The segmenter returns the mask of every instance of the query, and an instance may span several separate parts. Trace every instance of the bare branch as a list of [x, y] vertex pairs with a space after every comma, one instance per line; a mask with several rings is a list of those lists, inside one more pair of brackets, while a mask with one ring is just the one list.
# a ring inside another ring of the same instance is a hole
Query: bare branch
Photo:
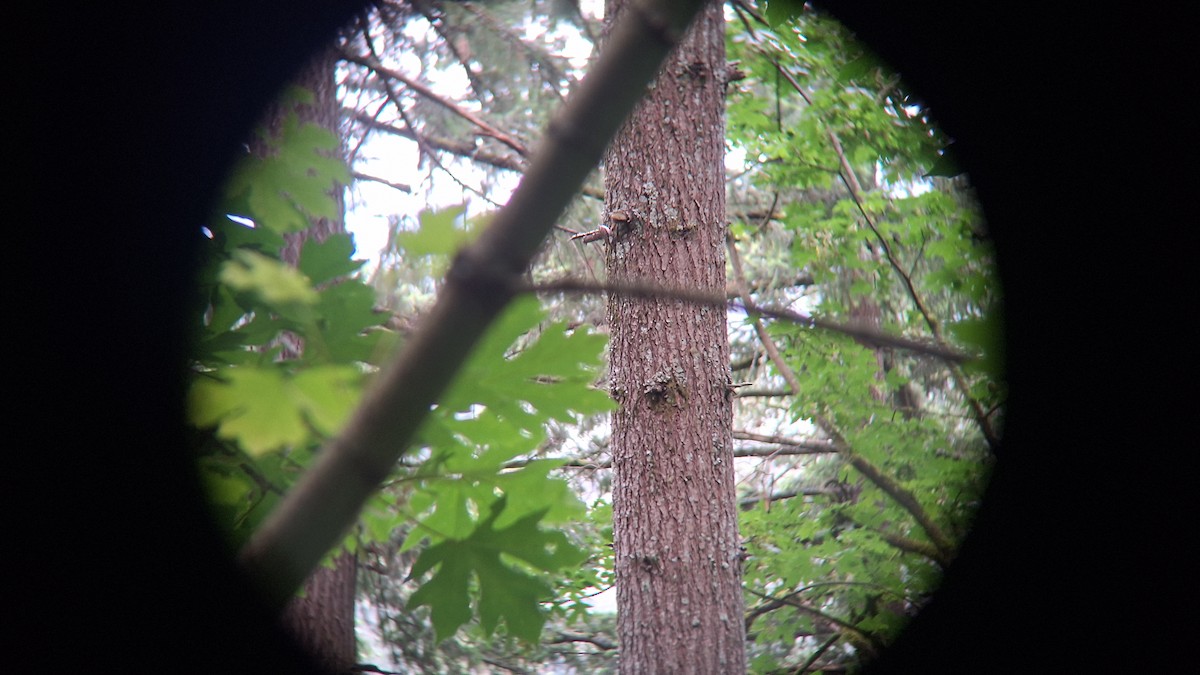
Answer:
[[767, 307], [756, 304], [745, 295], [738, 303], [729, 303], [725, 295], [690, 289], [674, 288], [642, 283], [620, 282], [597, 283], [584, 280], [566, 278], [555, 281], [533, 284], [514, 282], [514, 290], [521, 292], [545, 293], [562, 292], [591, 293], [611, 293], [630, 297], [670, 299], [710, 306], [730, 306], [751, 315], [760, 315], [846, 335], [869, 346], [896, 348], [956, 363], [971, 361], [972, 357], [949, 348], [886, 333], [868, 325], [836, 322], [784, 309]]
[[406, 193], [411, 193], [412, 189], [408, 184], [395, 183], [382, 178], [370, 175], [357, 171], [353, 171], [352, 176], [356, 179], [366, 181], [376, 182]]
[[856, 470], [908, 512], [931, 540], [938, 551], [939, 555], [935, 560], [949, 560], [953, 556], [954, 546], [913, 494], [890, 476], [886, 474], [872, 463], [854, 451], [841, 435], [832, 422], [819, 415], [817, 421], [822, 430], [830, 436], [838, 450]]
[[762, 397], [776, 397], [793, 395], [795, 392], [789, 389], [774, 389], [752, 388], [744, 388], [737, 391], [736, 396], [739, 398]]
[[782, 597], [775, 597], [747, 588], [747, 592], [769, 602], [770, 608], [758, 613], [761, 614], [784, 605], [790, 606], [832, 624], [844, 632], [858, 644], [874, 655], [883, 648], [883, 644], [874, 636], [866, 632], [849, 622], [799, 602], [793, 597], [799, 593], [794, 592]]
[[[761, 447], [735, 448], [732, 455], [736, 458], [747, 458], [754, 457], [765, 458], [832, 453], [838, 452], [831, 444], [823, 441], [806, 442], [802, 441], [780, 444], [776, 447]], [[586, 470], [605, 470], [613, 468], [611, 460], [596, 461], [592, 460], [575, 458], [566, 459], [565, 458], [536, 458], [542, 460], [562, 460], [561, 467]], [[502, 469], [517, 469], [529, 464], [536, 459], [513, 459], [502, 464]]]
[[812, 496], [827, 495], [834, 496], [840, 493], [838, 489], [832, 486], [811, 486], [765, 494], [746, 497], [739, 500], [739, 505], [744, 511], [761, 504], [789, 499], [799, 496]]
[[[745, 440], [778, 445], [777, 454], [790, 455], [831, 453], [837, 452], [837, 448], [828, 440], [802, 440], [776, 436], [757, 434], [739, 430], [733, 430], [733, 438], [737, 440]], [[750, 453], [744, 456], [755, 456]]]
[[556, 636], [549, 641], [552, 644], [558, 644], [574, 642], [583, 642], [591, 644], [603, 650], [609, 651], [617, 649], [616, 643], [612, 641], [599, 636], [563, 631], [559, 631]]
[[[505, 170], [522, 173], [526, 170], [527, 164], [523, 158], [490, 152], [473, 142], [450, 139], [421, 133], [420, 138], [428, 147], [453, 154]], [[419, 137], [412, 130], [399, 128], [379, 121], [362, 113], [351, 111], [351, 118], [373, 130], [391, 134], [417, 141]], [[580, 191], [585, 196], [603, 201], [604, 197], [603, 191], [589, 186], [583, 186]]]

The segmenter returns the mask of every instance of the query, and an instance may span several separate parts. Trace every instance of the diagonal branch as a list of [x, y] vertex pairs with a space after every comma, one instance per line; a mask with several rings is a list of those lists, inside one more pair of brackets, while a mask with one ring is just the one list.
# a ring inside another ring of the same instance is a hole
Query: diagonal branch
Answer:
[[872, 528], [880, 537], [890, 545], [899, 550], [916, 554], [929, 558], [945, 569], [951, 562], [938, 548], [926, 542]]
[[[524, 174], [528, 163], [522, 158], [511, 155], [490, 152], [480, 147], [476, 143], [425, 134], [420, 134], [419, 138], [430, 148], [450, 153], [501, 169]], [[417, 141], [419, 136], [411, 129], [404, 129], [381, 122], [363, 113], [353, 112], [350, 117], [372, 130], [391, 134]], [[602, 190], [584, 185], [580, 192], [585, 196], [603, 201], [604, 197]], [[804, 283], [805, 276], [798, 277], [797, 285]]]
[[401, 72], [388, 68], [372, 57], [358, 55], [343, 48], [339, 52], [342, 59], [366, 67], [387, 78], [402, 82], [405, 86], [431, 101], [445, 108], [454, 114], [474, 124], [482, 134], [494, 138], [524, 156], [529, 152], [522, 143], [508, 134], [496, 128], [472, 113], [465, 110], [439, 95], [427, 86]]
[[477, 195], [489, 203], [499, 206], [495, 201], [478, 189], [468, 184], [459, 178], [443, 164], [437, 155], [430, 148], [423, 134], [419, 133], [404, 108], [397, 93], [393, 89], [393, 84], [386, 80], [382, 83], [388, 99], [396, 110], [397, 114], [404, 123], [409, 133], [409, 137], [413, 139], [417, 146], [421, 156], [426, 157], [432, 164], [445, 173], [456, 183], [461, 187]]
[[[508, 154], [499, 154], [490, 152], [469, 141], [450, 139], [423, 133], [419, 137], [429, 147], [480, 162], [498, 168], [520, 173], [525, 171], [528, 165], [521, 159]], [[398, 127], [381, 122], [364, 113], [354, 112], [351, 118], [371, 130], [378, 131], [417, 141], [419, 136], [411, 129]]]
[[[463, 31], [457, 29], [458, 36], [451, 35], [452, 29], [445, 20], [444, 9], [442, 15], [434, 15], [432, 6], [424, 1], [414, 3], [416, 9], [441, 39], [443, 43], [461, 65], [464, 75], [467, 79], [476, 98], [482, 98], [486, 88], [469, 65], [470, 50]], [[464, 41], [461, 46], [456, 37], [462, 37]]]
[[320, 451], [315, 462], [240, 552], [239, 561], [250, 578], [259, 584], [265, 600], [275, 609], [281, 609], [323, 557], [349, 531], [369, 497], [386, 480], [438, 398], [442, 395], [483, 333], [513, 297], [510, 291], [493, 287], [492, 280], [513, 278], [526, 268], [558, 218], [602, 156], [606, 146], [657, 73], [667, 53], [679, 42], [695, 14], [707, 3], [702, 0], [654, 0], [639, 5], [639, 10], [625, 13], [612, 30], [605, 49], [592, 70], [550, 124], [538, 154], [507, 205], [497, 213], [490, 227], [455, 258], [438, 300], [398, 358], [383, 368], [340, 435]]

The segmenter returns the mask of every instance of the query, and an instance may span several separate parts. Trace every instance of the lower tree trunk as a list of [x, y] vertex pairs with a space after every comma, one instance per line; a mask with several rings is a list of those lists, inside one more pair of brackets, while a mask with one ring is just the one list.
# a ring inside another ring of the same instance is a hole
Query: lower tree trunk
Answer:
[[319, 666], [330, 673], [349, 673], [356, 660], [356, 650], [354, 616], [357, 560], [354, 554], [344, 553], [337, 557], [333, 568], [319, 567], [306, 582], [303, 597], [294, 598], [284, 610], [283, 622], [306, 650], [310, 653]]

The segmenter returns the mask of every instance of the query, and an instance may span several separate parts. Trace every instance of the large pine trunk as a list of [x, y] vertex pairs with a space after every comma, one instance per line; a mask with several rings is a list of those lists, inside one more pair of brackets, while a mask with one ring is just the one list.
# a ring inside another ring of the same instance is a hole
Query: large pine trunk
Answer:
[[[742, 578], [732, 463], [731, 408], [726, 317], [722, 310], [667, 300], [609, 296], [611, 392], [619, 407], [612, 416], [614, 524], [621, 673], [739, 673], [745, 670]], [[612, 143], [605, 159], [606, 208], [627, 213], [608, 243], [606, 268], [611, 281], [663, 285], [725, 293], [724, 85], [725, 61], [722, 6], [713, 2], [697, 18], [685, 40], [667, 60], [653, 87]], [[606, 11], [611, 23], [627, 0], [609, 0]]]

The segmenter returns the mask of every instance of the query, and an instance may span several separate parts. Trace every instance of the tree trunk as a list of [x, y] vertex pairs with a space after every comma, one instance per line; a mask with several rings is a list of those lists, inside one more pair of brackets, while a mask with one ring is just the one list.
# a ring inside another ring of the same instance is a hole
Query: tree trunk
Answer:
[[[305, 583], [304, 596], [291, 599], [283, 614], [281, 621], [324, 670], [335, 673], [349, 673], [356, 660], [354, 613], [357, 563], [355, 554], [343, 553], [337, 557], [333, 568], [319, 567]], [[297, 75], [293, 83], [313, 94], [312, 105], [280, 105], [266, 112], [264, 127], [268, 135], [276, 134], [287, 115], [294, 112], [302, 122], [317, 124], [335, 133], [339, 134], [339, 112], [334, 75], [337, 59], [331, 48], [315, 56]], [[344, 219], [314, 219], [309, 229], [286, 236], [281, 259], [293, 265], [298, 263], [302, 246], [309, 240], [322, 241], [331, 235], [345, 231]], [[303, 344], [293, 335], [286, 333], [281, 358], [296, 358], [303, 352]], [[333, 195], [339, 204], [339, 213], [345, 208], [343, 192], [340, 186]], [[251, 147], [256, 152], [268, 151], [263, 144], [256, 144]]]
[[322, 668], [330, 673], [349, 673], [356, 660], [355, 619], [354, 615], [357, 562], [355, 554], [343, 553], [336, 558], [334, 568], [318, 567], [305, 583], [304, 597], [294, 598], [284, 610], [283, 623]]
[[[609, 297], [611, 392], [619, 407], [612, 416], [614, 523], [621, 673], [739, 673], [745, 670], [742, 577], [732, 462], [731, 403], [726, 315], [722, 310], [671, 301], [613, 296]], [[686, 39], [666, 62], [658, 79], [611, 145], [605, 159], [607, 210], [625, 212], [629, 219], [612, 218], [616, 228], [606, 248], [609, 279], [725, 292], [724, 85], [725, 72], [722, 6], [713, 2], [698, 16]], [[609, 0], [605, 11], [611, 25], [626, 0]]]

